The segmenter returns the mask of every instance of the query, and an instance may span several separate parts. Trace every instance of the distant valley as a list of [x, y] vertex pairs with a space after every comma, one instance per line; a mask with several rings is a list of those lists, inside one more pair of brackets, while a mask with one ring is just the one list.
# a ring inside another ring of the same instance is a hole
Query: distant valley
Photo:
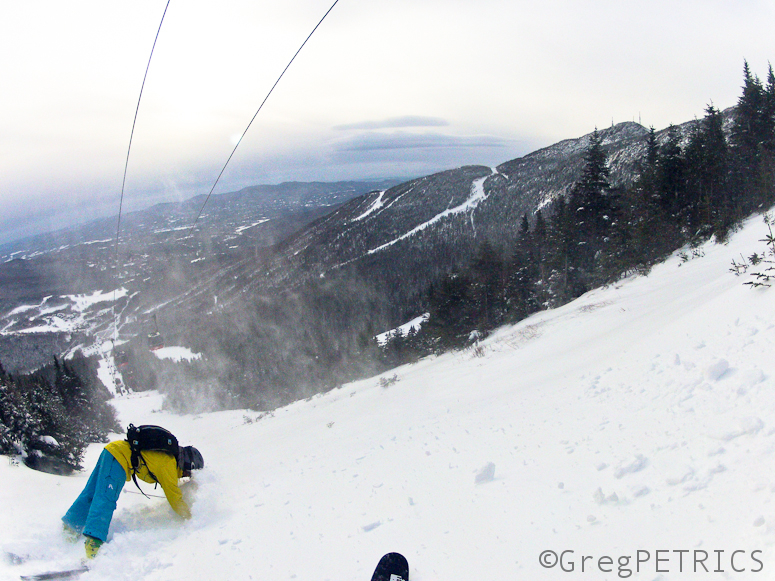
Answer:
[[[0, 362], [11, 372], [28, 371], [74, 349], [101, 354], [115, 370], [116, 347], [135, 362], [135, 388], [157, 387], [217, 394], [215, 407], [229, 407], [229, 397], [244, 397], [247, 391], [257, 407], [267, 407], [335, 386], [341, 379], [375, 372], [374, 357], [362, 355], [376, 345], [375, 336], [424, 314], [429, 288], [468, 263], [486, 240], [507, 255], [516, 242], [523, 215], [533, 221], [540, 210], [551, 211], [554, 203], [566, 197], [581, 174], [592, 134], [564, 141], [495, 167], [467, 166], [408, 181], [297, 183], [255, 187], [211, 198], [195, 228], [190, 228], [204, 201], [202, 197], [175, 204], [161, 204], [123, 217], [116, 264], [115, 220], [98, 220], [87, 226], [0, 247]], [[648, 129], [629, 121], [599, 131], [614, 189], [632, 185], [646, 150]], [[149, 336], [162, 335], [165, 344], [190, 349], [198, 358], [173, 368], [149, 356]], [[685, 143], [699, 122], [694, 120], [675, 128]], [[668, 141], [668, 129], [655, 133], [659, 145]], [[730, 123], [731, 109], [723, 113], [726, 125]], [[115, 341], [113, 350], [101, 346]]]

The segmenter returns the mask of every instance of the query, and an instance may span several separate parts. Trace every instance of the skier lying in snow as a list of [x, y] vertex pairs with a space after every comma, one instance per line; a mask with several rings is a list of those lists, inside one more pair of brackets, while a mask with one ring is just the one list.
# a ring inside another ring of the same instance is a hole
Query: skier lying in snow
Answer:
[[127, 440], [110, 442], [104, 449], [82, 492], [62, 519], [65, 537], [74, 542], [83, 534], [86, 538], [85, 549], [87, 558], [94, 558], [101, 545], [106, 541], [109, 527], [121, 491], [126, 481], [138, 478], [148, 483], [161, 485], [166, 497], [174, 511], [186, 520], [191, 517], [190, 509], [183, 499], [178, 483], [179, 477], [191, 477], [191, 471], [203, 468], [204, 462], [201, 454], [194, 446], [179, 447], [176, 438], [166, 430], [157, 426], [141, 426], [137, 428], [130, 424], [127, 434]]

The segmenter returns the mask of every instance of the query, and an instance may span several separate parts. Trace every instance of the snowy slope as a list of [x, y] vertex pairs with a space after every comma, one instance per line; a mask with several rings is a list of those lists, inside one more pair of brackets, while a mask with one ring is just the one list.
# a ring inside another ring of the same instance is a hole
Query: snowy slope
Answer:
[[[651, 556], [632, 579], [775, 579], [775, 293], [772, 289], [752, 290], [727, 271], [733, 258], [762, 250], [765, 227], [758, 216], [726, 245], [705, 245], [697, 257], [684, 263], [676, 256], [645, 276], [585, 295], [573, 303], [502, 329], [484, 343], [480, 357], [471, 352], [450, 354], [396, 370], [398, 381], [383, 388], [376, 377], [288, 406], [258, 420], [258, 413], [236, 411], [190, 416], [169, 416], [157, 394], [136, 394], [115, 400], [123, 422], [162, 424], [202, 450], [208, 467], [196, 476], [198, 491], [189, 491], [195, 517], [187, 523], [176, 519], [164, 500], [139, 497], [128, 483], [113, 521], [112, 538], [83, 580], [368, 580], [379, 557], [387, 551], [402, 551], [409, 560], [413, 581], [625, 579], [627, 567], [617, 573], [619, 556]], [[61, 541], [58, 520], [89, 476], [55, 477], [8, 464], [0, 461], [0, 544], [6, 550], [31, 557], [23, 565], [0, 564], [0, 580], [78, 561], [83, 549]], [[542, 568], [538, 559], [543, 550], [566, 551], [565, 563], [575, 562], [574, 573]], [[704, 550], [706, 568], [725, 573], [691, 573]], [[101, 447], [91, 446], [86, 464], [93, 467]]]

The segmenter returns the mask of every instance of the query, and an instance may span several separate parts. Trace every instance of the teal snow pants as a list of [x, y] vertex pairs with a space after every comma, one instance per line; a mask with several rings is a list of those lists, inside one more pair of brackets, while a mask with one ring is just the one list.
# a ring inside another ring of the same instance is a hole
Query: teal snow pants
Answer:
[[98, 462], [91, 474], [83, 490], [62, 519], [69, 526], [85, 535], [98, 539], [104, 542], [107, 538], [109, 526], [116, 507], [118, 498], [126, 480], [126, 473], [122, 465], [107, 450], [103, 450]]

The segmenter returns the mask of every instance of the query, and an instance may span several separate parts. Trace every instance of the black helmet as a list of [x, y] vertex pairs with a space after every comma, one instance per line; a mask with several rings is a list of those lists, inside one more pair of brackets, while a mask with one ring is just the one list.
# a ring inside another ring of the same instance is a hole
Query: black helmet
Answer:
[[200, 452], [194, 446], [186, 446], [180, 448], [181, 466], [182, 470], [188, 472], [201, 469], [204, 467], [204, 461]]

